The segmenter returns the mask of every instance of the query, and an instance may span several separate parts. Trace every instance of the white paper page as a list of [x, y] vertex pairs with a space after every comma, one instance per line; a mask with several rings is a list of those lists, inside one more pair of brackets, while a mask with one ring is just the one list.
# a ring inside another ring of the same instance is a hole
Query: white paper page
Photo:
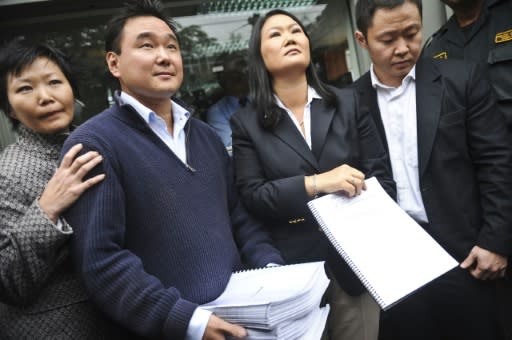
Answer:
[[[286, 321], [278, 325], [276, 329], [268, 331], [247, 328], [248, 335], [244, 340], [294, 340], [298, 339], [309, 340], [318, 340], [320, 339], [326, 325], [327, 317], [329, 310], [329, 305], [327, 305], [322, 308], [319, 307], [312, 310], [309, 314], [302, 318]], [[235, 339], [231, 337], [228, 339]]]
[[315, 319], [311, 323], [309, 328], [307, 332], [298, 339], [302, 340], [320, 340], [323, 334], [326, 325], [328, 314], [330, 309], [329, 304], [325, 306], [315, 313]]
[[386, 309], [395, 302], [432, 280], [455, 267], [457, 263], [446, 251], [389, 197], [374, 177], [366, 180], [367, 190], [360, 195], [353, 198], [349, 198], [336, 194], [326, 195], [309, 203], [310, 207], [314, 207], [323, 222], [323, 228], [327, 227], [338, 244], [350, 258], [371, 286], [377, 292], [381, 299], [380, 303], [382, 308]]
[[307, 263], [265, 268], [234, 273], [222, 295], [212, 302], [202, 305], [202, 307], [208, 309], [225, 306], [246, 306], [263, 305], [271, 303], [295, 298], [301, 294], [307, 294], [312, 287], [313, 281], [316, 281], [315, 275], [324, 275], [327, 282], [325, 274], [323, 261]]

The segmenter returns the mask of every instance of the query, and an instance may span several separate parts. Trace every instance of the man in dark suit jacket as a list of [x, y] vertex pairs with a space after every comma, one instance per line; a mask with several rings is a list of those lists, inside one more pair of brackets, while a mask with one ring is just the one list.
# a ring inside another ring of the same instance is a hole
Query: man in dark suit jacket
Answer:
[[399, 205], [423, 226], [461, 265], [432, 282], [384, 314], [381, 321], [381, 339], [499, 339], [495, 306], [495, 285], [491, 280], [504, 275], [512, 246], [512, 154], [503, 115], [498, 111], [490, 86], [480, 67], [460, 61], [418, 60], [422, 41], [421, 0], [388, 0], [384, 6], [380, 0], [360, 0], [356, 8], [357, 26], [356, 38], [362, 47], [368, 50], [373, 63], [370, 71], [361, 77], [355, 84], [363, 103], [372, 114], [382, 139], [389, 152]]
[[[423, 57], [441, 59], [461, 59], [481, 64], [487, 70], [491, 85], [494, 90], [498, 106], [505, 116], [508, 129], [512, 132], [512, 4], [511, 0], [440, 0], [453, 10], [453, 14], [447, 22], [435, 32], [430, 41], [425, 43], [422, 54]], [[508, 340], [512, 340], [512, 274], [509, 270], [505, 279], [497, 280], [498, 290], [498, 300], [501, 323]]]

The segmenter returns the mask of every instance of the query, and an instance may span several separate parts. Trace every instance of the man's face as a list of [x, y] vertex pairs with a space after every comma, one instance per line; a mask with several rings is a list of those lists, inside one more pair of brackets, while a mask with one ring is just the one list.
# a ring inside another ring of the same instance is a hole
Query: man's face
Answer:
[[376, 75], [383, 84], [396, 87], [400, 85], [403, 79], [410, 71], [415, 64], [420, 55], [422, 39], [422, 25], [420, 13], [416, 5], [406, 1], [404, 4], [391, 9], [379, 8], [374, 14], [372, 24], [368, 29], [366, 37], [359, 31], [354, 34], [358, 42], [363, 48], [367, 49], [371, 57]]
[[180, 50], [176, 36], [165, 22], [155, 17], [149, 16], [144, 16], [128, 19], [123, 29], [120, 41], [120, 54], [111, 51], [107, 53], [107, 62], [111, 73], [120, 81], [121, 89], [149, 107], [152, 102], [170, 98], [173, 94], [177, 92], [183, 80], [183, 68]]

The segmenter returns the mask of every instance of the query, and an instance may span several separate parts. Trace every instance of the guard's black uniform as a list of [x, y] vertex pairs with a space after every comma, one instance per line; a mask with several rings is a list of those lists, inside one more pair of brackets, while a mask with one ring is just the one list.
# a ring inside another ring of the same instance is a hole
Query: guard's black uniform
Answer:
[[[444, 58], [453, 58], [482, 63], [488, 68], [491, 83], [495, 91], [499, 107], [506, 117], [508, 129], [512, 132], [512, 0], [487, 0], [484, 4], [479, 17], [476, 22], [465, 28], [460, 28], [455, 17], [451, 17], [448, 22], [439, 29], [425, 45], [423, 52], [423, 57]], [[512, 340], [512, 326], [509, 321], [512, 316], [512, 259], [509, 258], [508, 275], [506, 282], [499, 282], [500, 315], [507, 340]]]
[[454, 58], [487, 64], [491, 82], [497, 97], [498, 105], [506, 117], [509, 130], [512, 130], [512, 0], [487, 0], [477, 21], [468, 27], [460, 28], [454, 16], [434, 34], [431, 40], [427, 42], [422, 56], [438, 58]]

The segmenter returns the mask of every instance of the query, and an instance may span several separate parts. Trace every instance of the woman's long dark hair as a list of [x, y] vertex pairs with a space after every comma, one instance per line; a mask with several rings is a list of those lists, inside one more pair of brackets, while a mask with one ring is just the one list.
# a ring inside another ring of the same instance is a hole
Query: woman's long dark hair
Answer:
[[[248, 72], [250, 96], [257, 113], [261, 126], [267, 129], [273, 129], [278, 123], [282, 116], [283, 110], [277, 106], [274, 96], [270, 74], [266, 68], [261, 53], [261, 31], [263, 26], [268, 19], [275, 15], [285, 15], [293, 19], [302, 29], [309, 41], [311, 40], [303, 25], [294, 15], [284, 10], [279, 9], [275, 9], [270, 11], [258, 20], [253, 28], [249, 44], [248, 57], [249, 63]], [[336, 96], [320, 79], [311, 60], [306, 70], [306, 78], [309, 85], [331, 106], [337, 106]], [[311, 42], [310, 44], [310, 55], [312, 55]]]

